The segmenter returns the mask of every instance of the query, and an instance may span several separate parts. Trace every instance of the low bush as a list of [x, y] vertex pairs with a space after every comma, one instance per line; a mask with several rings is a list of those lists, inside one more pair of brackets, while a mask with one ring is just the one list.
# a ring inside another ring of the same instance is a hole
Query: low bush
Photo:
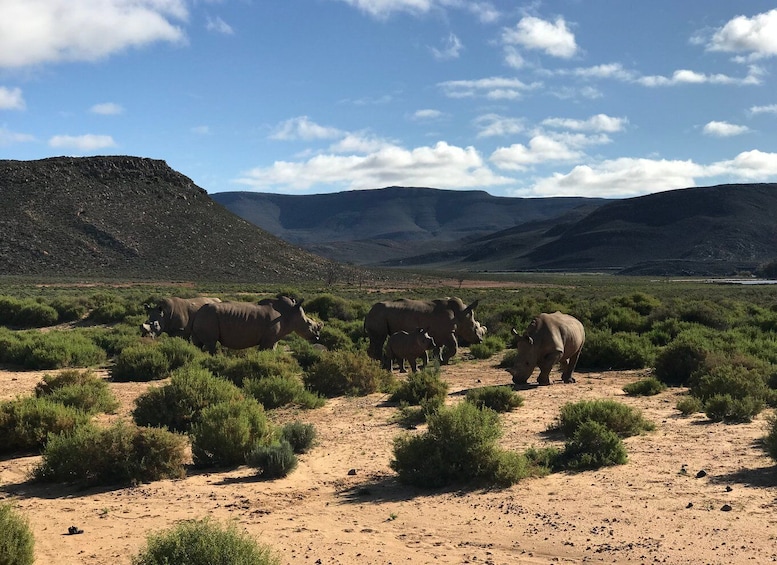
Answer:
[[111, 375], [114, 380], [119, 382], [160, 380], [166, 378], [170, 375], [170, 363], [157, 344], [149, 345], [139, 344], [124, 348], [117, 356], [115, 364], [111, 370]]
[[247, 395], [254, 398], [263, 405], [265, 409], [273, 409], [292, 404], [296, 404], [304, 408], [316, 408], [321, 406], [325, 403], [325, 399], [305, 389], [304, 385], [298, 376], [291, 377], [276, 376], [259, 379], [244, 379], [242, 389]]
[[451, 408], [443, 408], [428, 417], [428, 428], [426, 432], [418, 435], [403, 434], [395, 438], [393, 449], [394, 458], [389, 465], [397, 473], [401, 482], [423, 487], [437, 487], [476, 480], [503, 486], [514, 483], [525, 477], [544, 472], [526, 458], [500, 450], [496, 443], [502, 432], [498, 414], [489, 408], [481, 410], [469, 403], [463, 402]]
[[623, 387], [623, 391], [632, 396], [651, 396], [656, 395], [665, 390], [666, 390], [667, 386], [656, 378], [652, 376], [627, 384]]
[[97, 376], [90, 370], [81, 371], [72, 369], [61, 372], [56, 375], [45, 374], [42, 381], [36, 385], [35, 394], [39, 397], [47, 397], [49, 400], [82, 410], [88, 413], [102, 412], [107, 413], [113, 413], [119, 408], [119, 403], [106, 382]]
[[204, 357], [204, 353], [190, 342], [182, 338], [178, 337], [168, 338], [160, 339], [158, 347], [160, 351], [167, 360], [168, 370], [172, 371], [191, 363], [200, 358]]
[[13, 326], [19, 328], [33, 328], [50, 326], [57, 323], [59, 316], [57, 310], [50, 306], [31, 299], [19, 299], [8, 296], [0, 296], [0, 325]]
[[127, 315], [127, 311], [123, 303], [111, 302], [102, 304], [93, 309], [88, 315], [88, 319], [99, 324], [108, 324], [122, 321]]
[[489, 408], [497, 412], [507, 412], [523, 405], [523, 397], [513, 391], [512, 387], [508, 386], [491, 386], [471, 389], [466, 393], [465, 400], [473, 404], [479, 408]]
[[400, 383], [391, 395], [389, 399], [391, 402], [404, 403], [408, 405], [420, 405], [422, 402], [434, 399], [438, 400], [437, 404], [442, 405], [447, 395], [449, 385], [440, 379], [440, 372], [439, 368], [428, 367], [413, 373], [409, 373], [406, 380]]
[[41, 370], [74, 367], [88, 367], [103, 364], [106, 360], [105, 352], [81, 332], [73, 331], [51, 331], [46, 333], [36, 333], [30, 334], [24, 345], [24, 353], [23, 364], [33, 370]]
[[294, 358], [289, 354], [281, 349], [273, 350], [261, 350], [253, 349], [237, 355], [229, 356], [223, 355], [205, 356], [200, 359], [200, 364], [212, 372], [215, 376], [224, 378], [241, 387], [245, 379], [263, 379], [269, 377], [292, 377], [300, 374], [301, 368]]
[[773, 460], [777, 461], [777, 416], [772, 415], [767, 418], [767, 434], [763, 439], [763, 445], [766, 452]]
[[306, 301], [304, 307], [306, 312], [311, 313], [315, 313], [322, 321], [329, 321], [334, 318], [341, 320], [348, 321], [356, 319], [359, 313], [357, 308], [344, 298], [330, 294], [323, 294]]
[[515, 364], [518, 354], [517, 349], [511, 349], [506, 351], [498, 365], [499, 368], [503, 368], [507, 369], [513, 367]]
[[56, 297], [50, 301], [50, 305], [58, 312], [58, 322], [68, 322], [78, 320], [85, 316], [88, 310], [88, 309], [83, 299], [79, 298]]
[[305, 384], [308, 388], [325, 396], [332, 397], [344, 395], [353, 396], [365, 395], [377, 392], [388, 392], [395, 386], [396, 380], [392, 373], [382, 368], [379, 362], [368, 357], [364, 351], [325, 351], [318, 360], [303, 377]]
[[0, 435], [3, 439], [0, 443], [0, 453], [38, 449], [45, 444], [49, 435], [72, 430], [88, 422], [90, 416], [83, 411], [55, 402], [45, 398], [27, 397], [9, 401], [0, 402]]
[[559, 430], [568, 438], [572, 438], [579, 427], [587, 421], [593, 421], [603, 425], [621, 437], [628, 437], [652, 430], [656, 427], [644, 418], [639, 410], [612, 400], [604, 399], [602, 400], [585, 400], [574, 403], [568, 403], [562, 406], [557, 422], [550, 428]]
[[728, 395], [736, 399], [751, 397], [758, 399], [764, 402], [771, 398], [774, 393], [767, 385], [768, 376], [763, 369], [743, 364], [735, 364], [735, 360], [724, 361], [720, 364], [708, 361], [692, 374], [688, 382], [688, 386], [692, 395], [697, 397], [704, 402], [715, 395]]
[[202, 467], [212, 466], [223, 467], [237, 466], [246, 462], [246, 454], [254, 446], [267, 444], [271, 437], [271, 431], [263, 407], [255, 400], [251, 398], [213, 404], [203, 408], [197, 422], [192, 425], [190, 432], [194, 465]]
[[603, 424], [592, 420], [583, 421], [566, 443], [561, 458], [564, 468], [574, 470], [582, 470], [595, 469], [605, 466], [611, 466], [627, 463], [627, 453], [622, 441], [618, 434]]
[[704, 401], [704, 411], [708, 418], [714, 422], [738, 423], [749, 422], [764, 409], [764, 403], [761, 399], [751, 396], [740, 397], [738, 398], [728, 394], [716, 394]]
[[201, 411], [209, 405], [243, 399], [243, 393], [232, 383], [215, 377], [205, 369], [193, 366], [186, 366], [174, 372], [169, 383], [159, 387], [151, 388], [136, 399], [132, 415], [136, 424], [143, 426], [166, 427], [173, 431], [188, 432], [192, 424], [198, 421]]
[[283, 440], [279, 442], [269, 445], [256, 445], [246, 456], [246, 463], [250, 466], [257, 468], [260, 475], [265, 478], [272, 479], [285, 477], [297, 467], [298, 461], [293, 449], [288, 441]]
[[692, 414], [702, 412], [704, 408], [704, 404], [699, 398], [689, 395], [681, 398], [676, 402], [676, 407], [683, 415], [688, 416]]
[[487, 359], [500, 352], [505, 349], [505, 345], [501, 338], [493, 336], [485, 337], [481, 343], [470, 345], [470, 353], [477, 359]]
[[185, 474], [186, 449], [187, 443], [185, 437], [157, 428], [144, 428], [120, 421], [107, 428], [97, 428], [89, 425], [80, 427], [70, 432], [52, 436], [45, 447], [41, 464], [33, 471], [37, 480], [66, 482], [74, 481], [90, 485], [99, 484], [133, 484], [169, 478], [182, 478]]
[[313, 425], [296, 421], [285, 424], [281, 429], [280, 436], [282, 441], [288, 442], [291, 446], [294, 453], [306, 453], [312, 446], [316, 437], [316, 431]]
[[655, 361], [655, 377], [669, 386], [680, 386], [685, 384], [692, 374], [702, 366], [708, 353], [714, 349], [713, 344], [695, 333], [688, 332], [679, 336], [657, 354]]
[[349, 335], [340, 329], [329, 325], [324, 325], [320, 331], [320, 335], [319, 342], [329, 350], [350, 350], [354, 348], [354, 343]]
[[31, 565], [35, 562], [34, 549], [34, 536], [27, 520], [20, 514], [16, 512], [10, 504], [0, 502], [0, 565]]
[[322, 350], [313, 346], [310, 342], [300, 338], [301, 339], [294, 339], [289, 341], [289, 348], [293, 357], [295, 358], [303, 371], [308, 371], [321, 356]]
[[207, 519], [182, 522], [163, 532], [149, 535], [145, 546], [140, 553], [132, 558], [132, 565], [281, 565], [280, 557], [268, 547], [258, 544], [246, 534], [239, 532], [235, 524], [224, 527]]
[[635, 333], [618, 332], [613, 334], [609, 329], [598, 330], [592, 329], [587, 332], [585, 345], [577, 366], [580, 369], [594, 370], [631, 369], [638, 369], [647, 367], [653, 364], [655, 357], [655, 348], [647, 337], [641, 336]]

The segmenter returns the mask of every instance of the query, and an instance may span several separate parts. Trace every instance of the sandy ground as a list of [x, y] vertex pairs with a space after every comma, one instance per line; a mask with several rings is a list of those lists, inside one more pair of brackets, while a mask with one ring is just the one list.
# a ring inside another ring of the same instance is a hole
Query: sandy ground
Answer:
[[[252, 536], [276, 549], [285, 563], [322, 564], [481, 563], [651, 563], [696, 564], [766, 563], [777, 561], [777, 468], [757, 445], [765, 430], [765, 415], [745, 425], [710, 424], [703, 415], [682, 418], [674, 407], [681, 390], [674, 389], [650, 398], [626, 398], [621, 386], [644, 375], [640, 372], [578, 373], [576, 384], [562, 385], [556, 372], [553, 386], [521, 390], [525, 405], [504, 416], [503, 447], [517, 450], [560, 441], [545, 431], [565, 402], [593, 398], [614, 398], [639, 408], [658, 426], [655, 432], [625, 440], [630, 458], [626, 466], [526, 480], [508, 489], [425, 491], [400, 485], [390, 467], [393, 437], [405, 431], [393, 421], [398, 409], [385, 403], [385, 395], [329, 400], [325, 407], [312, 411], [281, 411], [272, 417], [280, 423], [295, 419], [314, 424], [319, 435], [315, 449], [300, 457], [300, 465], [287, 479], [259, 481], [248, 467], [222, 472], [191, 471], [184, 480], [161, 481], [128, 488], [94, 488], [83, 491], [71, 486], [30, 484], [27, 476], [39, 457], [0, 459], [0, 499], [11, 502], [29, 519], [35, 535], [37, 564], [124, 565], [144, 546], [146, 534], [168, 528], [180, 520], [210, 516], [219, 520], [234, 520]], [[466, 361], [443, 367], [443, 378], [451, 384], [449, 403], [460, 402], [468, 388], [509, 383], [509, 375], [489, 361]], [[0, 372], [0, 400], [31, 392], [43, 372]], [[119, 417], [127, 417], [135, 397], [150, 385], [143, 383], [110, 383], [123, 405]], [[85, 530], [81, 535], [66, 535], [71, 524]]]

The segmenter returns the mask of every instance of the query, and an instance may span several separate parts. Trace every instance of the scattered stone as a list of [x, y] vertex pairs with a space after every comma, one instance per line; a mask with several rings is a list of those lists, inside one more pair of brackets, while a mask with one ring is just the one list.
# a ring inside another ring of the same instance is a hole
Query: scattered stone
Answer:
[[81, 534], [83, 533], [83, 529], [81, 529], [76, 526], [70, 526], [68, 529], [68, 535], [72, 535]]
[[355, 476], [357, 474], [357, 470], [355, 469], [350, 469], [347, 474], [350, 476]]
[[727, 486], [726, 487], [726, 492], [730, 492], [734, 489], [729, 485]]
[[693, 503], [691, 502], [689, 502], [686, 507], [687, 508], [691, 508], [693, 507]]
[[706, 471], [702, 469], [703, 470], [698, 471], [696, 475], [696, 478], [702, 478], [706, 476], [707, 474], [707, 472]]
[[725, 504], [721, 507], [721, 511], [728, 512], [732, 510], [732, 508], [729, 504]]

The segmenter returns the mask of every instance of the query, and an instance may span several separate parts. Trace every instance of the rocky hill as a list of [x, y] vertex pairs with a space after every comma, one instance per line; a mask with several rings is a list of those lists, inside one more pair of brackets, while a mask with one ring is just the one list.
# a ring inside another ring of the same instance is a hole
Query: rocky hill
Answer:
[[284, 281], [325, 279], [335, 266], [329, 261], [289, 244], [235, 215], [212, 200], [204, 190], [162, 161], [135, 157], [116, 156], [79, 158], [58, 157], [32, 161], [0, 160], [0, 273], [14, 275], [34, 275], [55, 277], [122, 278], [151, 280]]
[[538, 198], [534, 199], [497, 197], [482, 191], [461, 191], [411, 187], [389, 187], [381, 189], [352, 191], [313, 195], [289, 195], [248, 192], [232, 192], [214, 193], [211, 197], [239, 216], [279, 237], [326, 257], [340, 261], [374, 265], [389, 261], [398, 261], [421, 252], [434, 256], [457, 250], [466, 241], [529, 222], [552, 219], [583, 205], [590, 211], [607, 200], [579, 198]]

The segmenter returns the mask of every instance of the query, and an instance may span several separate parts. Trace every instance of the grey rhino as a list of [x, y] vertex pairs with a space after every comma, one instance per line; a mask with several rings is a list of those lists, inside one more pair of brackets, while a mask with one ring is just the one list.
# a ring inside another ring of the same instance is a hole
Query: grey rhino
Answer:
[[[562, 379], [565, 383], [576, 382], [572, 376], [585, 342], [585, 331], [581, 322], [572, 316], [557, 311], [553, 313], [542, 313], [530, 323], [523, 335], [518, 336], [516, 344], [517, 354], [514, 366], [508, 370], [512, 375], [514, 384], [525, 384], [535, 369], [539, 365], [540, 371], [537, 382], [541, 385], [550, 385], [549, 374], [555, 363], [559, 362], [562, 370]], [[512, 330], [517, 336], [517, 330]]]
[[140, 327], [142, 337], [150, 336], [156, 338], [164, 332], [173, 337], [182, 337], [189, 340], [191, 333], [191, 325], [195, 314], [204, 304], [220, 302], [220, 299], [207, 297], [185, 298], [173, 297], [161, 299], [155, 306], [145, 305], [149, 318]]
[[457, 337], [465, 340], [470, 343], [481, 343], [486, 333], [486, 327], [475, 320], [474, 310], [478, 304], [477, 300], [467, 306], [458, 297], [427, 300], [403, 299], [379, 302], [373, 305], [364, 320], [364, 329], [369, 339], [368, 353], [373, 359], [381, 360], [385, 341], [388, 336], [399, 331], [413, 332], [418, 328], [425, 328], [436, 344], [440, 361], [444, 364], [457, 353], [458, 345]]
[[403, 331], [396, 332], [390, 335], [388, 339], [387, 350], [387, 368], [391, 369], [394, 360], [399, 361], [400, 373], [406, 373], [405, 360], [408, 361], [413, 372], [417, 372], [417, 359], [420, 357], [424, 359], [423, 366], [425, 368], [428, 362], [427, 351], [434, 348], [436, 345], [434, 340], [423, 327], [411, 332]]
[[307, 317], [302, 307], [302, 300], [298, 301], [285, 296], [277, 298], [261, 300], [258, 304], [241, 302], [224, 302], [204, 305], [195, 316], [192, 328], [192, 342], [197, 346], [205, 349], [212, 354], [216, 352], [216, 342], [229, 349], [242, 349], [257, 346], [261, 349], [273, 349], [280, 339], [293, 332], [311, 341], [318, 340], [321, 324]]

